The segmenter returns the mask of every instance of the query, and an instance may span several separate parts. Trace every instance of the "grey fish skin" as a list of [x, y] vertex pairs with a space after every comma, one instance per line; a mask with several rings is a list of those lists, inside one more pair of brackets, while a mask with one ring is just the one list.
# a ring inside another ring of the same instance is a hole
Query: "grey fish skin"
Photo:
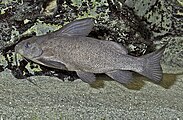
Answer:
[[164, 47], [152, 53], [139, 57], [134, 57], [127, 54], [127, 50], [122, 46], [114, 42], [110, 41], [105, 41], [92, 38], [86, 37], [92, 29], [93, 25], [93, 19], [89, 18], [87, 19], [83, 19], [75, 21], [70, 23], [65, 26], [60, 30], [45, 36], [34, 37], [23, 41], [16, 45], [15, 51], [25, 57], [37, 63], [50, 67], [66, 70], [72, 71], [76, 71], [77, 75], [84, 81], [88, 83], [92, 83], [95, 79], [95, 75], [92, 73], [104, 73], [118, 82], [127, 84], [127, 83], [131, 82], [132, 78], [132, 74], [129, 70], [137, 72], [151, 79], [156, 82], [160, 81], [162, 78], [162, 70], [160, 64], [160, 60], [165, 48]]
[[[62, 63], [65, 64], [69, 71], [73, 71], [80, 70], [87, 72], [98, 73], [103, 73], [117, 69], [124, 70], [130, 70], [139, 71], [143, 68], [142, 63], [139, 64], [139, 62], [143, 62], [142, 58], [136, 58], [132, 56], [126, 55], [118, 51], [112, 47], [109, 47], [112, 45], [110, 44], [115, 45], [115, 43], [108, 41], [97, 40], [97, 39], [86, 37], [71, 37], [65, 36], [61, 38], [56, 38], [45, 41], [41, 44], [40, 45], [43, 51], [49, 51], [42, 54], [40, 57], [46, 56]], [[51, 55], [50, 51], [52, 51]], [[52, 47], [47, 47], [50, 46]]]

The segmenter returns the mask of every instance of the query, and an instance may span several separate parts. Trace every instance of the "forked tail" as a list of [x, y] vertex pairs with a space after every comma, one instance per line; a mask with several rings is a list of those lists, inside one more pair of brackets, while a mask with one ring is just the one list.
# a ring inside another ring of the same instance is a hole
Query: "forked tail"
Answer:
[[146, 62], [144, 64], [144, 70], [141, 72], [139, 73], [147, 77], [155, 82], [159, 82], [162, 78], [162, 69], [160, 64], [160, 60], [162, 56], [166, 46], [165, 44], [163, 47], [156, 51], [146, 55], [142, 56], [143, 59], [144, 57]]

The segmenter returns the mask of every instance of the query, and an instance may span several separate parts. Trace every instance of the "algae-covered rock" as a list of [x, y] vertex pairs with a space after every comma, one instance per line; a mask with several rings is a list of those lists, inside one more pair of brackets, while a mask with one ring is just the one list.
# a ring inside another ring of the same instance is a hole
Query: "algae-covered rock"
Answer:
[[[12, 0], [5, 1], [3, 0], [0, 5], [1, 9], [1, 15], [0, 30], [2, 31], [0, 35], [0, 50], [2, 51], [1, 56], [1, 65], [0, 63], [2, 69], [7, 68], [12, 70], [12, 73], [19, 71], [24, 75], [28, 76], [37, 75], [48, 75], [59, 76], [58, 73], [63, 73], [63, 71], [52, 69], [32, 63], [28, 63], [20, 57], [18, 57], [19, 65], [18, 71], [15, 63], [14, 51], [14, 47], [16, 43], [27, 38], [35, 35], [38, 36], [46, 34], [50, 32], [56, 31], [64, 25], [74, 20], [89, 17], [93, 17], [95, 20], [95, 26], [89, 36], [105, 40], [110, 40], [115, 41], [124, 46], [129, 50], [129, 54], [136, 56], [140, 56], [155, 50], [155, 46], [154, 41], [162, 41], [161, 39], [165, 38], [168, 36], [180, 36], [182, 31], [180, 27], [182, 23], [179, 17], [183, 17], [181, 16], [180, 11], [174, 12], [175, 5], [180, 6], [181, 2], [180, 1], [174, 2], [175, 1], [170, 2], [157, 0], [123, 0], [119, 1], [101, 0], [98, 1], [94, 0], [89, 1], [73, 0], [68, 0], [60, 1], [55, 0], [45, 1], [43, 0], [32, 3], [32, 1], [10, 1]], [[174, 56], [174, 62], [170, 65], [175, 68], [177, 63]], [[164, 62], [168, 64], [171, 60], [171, 58], [166, 58]], [[66, 72], [67, 76], [74, 73]], [[179, 68], [182, 64], [179, 61]], [[180, 16], [174, 16], [175, 13]], [[179, 40], [177, 41], [181, 40], [181, 36]]]
[[156, 4], [157, 0], [126, 0], [125, 3], [127, 5], [132, 8], [133, 8], [137, 15], [142, 17], [143, 16], [147, 14], [153, 5], [154, 6]]
[[147, 20], [146, 21], [148, 24], [149, 29], [151, 29], [153, 33], [153, 37], [155, 37], [169, 33], [172, 26], [173, 21], [172, 20], [173, 14], [171, 13], [172, 11], [172, 6], [167, 5], [166, 1], [162, 0], [139, 0], [133, 1], [135, 0], [128, 0], [124, 2], [130, 7], [133, 8], [134, 11], [138, 16], [143, 17]]
[[182, 45], [183, 41], [183, 37], [165, 37], [160, 41], [162, 42], [158, 42], [154, 43], [158, 45], [155, 45], [159, 48], [168, 41], [168, 44], [166, 49], [165, 50], [164, 54], [162, 58], [162, 62], [163, 72], [166, 73], [172, 73], [179, 74], [177, 73], [182, 74], [183, 72], [183, 43]]
[[[6, 0], [2, 0], [0, 6], [1, 13], [0, 16], [0, 24], [1, 28], [0, 41], [0, 50], [2, 50], [13, 45], [14, 44], [21, 38], [21, 34], [32, 25], [33, 21], [40, 15], [41, 7], [41, 2], [37, 1], [33, 3], [21, 1]], [[25, 21], [29, 21], [28, 23]]]

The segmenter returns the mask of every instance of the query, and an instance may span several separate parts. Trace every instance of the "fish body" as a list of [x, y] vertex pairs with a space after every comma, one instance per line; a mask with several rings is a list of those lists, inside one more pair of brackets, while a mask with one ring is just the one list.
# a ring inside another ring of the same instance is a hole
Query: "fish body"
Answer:
[[160, 81], [162, 78], [162, 70], [160, 64], [160, 59], [164, 51], [164, 47], [159, 50], [141, 57], [137, 57], [131, 56], [127, 54], [127, 50], [122, 46], [114, 42], [95, 39], [96, 38], [87, 37], [93, 26], [93, 19], [89, 18], [87, 19], [83, 19], [69, 23], [60, 30], [53, 33], [49, 35], [40, 36], [31, 38], [23, 41], [17, 44], [15, 48], [15, 51], [25, 57], [35, 62], [46, 66], [55, 68], [60, 69], [72, 71], [76, 71], [77, 75], [84, 81], [88, 83], [92, 83], [95, 79], [94, 73], [104, 73], [115, 80], [121, 83], [129, 83], [132, 79], [132, 71], [137, 72], [155, 81]]

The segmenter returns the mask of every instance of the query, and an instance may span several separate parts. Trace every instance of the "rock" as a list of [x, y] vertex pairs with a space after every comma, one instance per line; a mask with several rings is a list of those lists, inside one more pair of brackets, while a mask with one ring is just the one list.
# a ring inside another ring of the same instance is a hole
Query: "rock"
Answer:
[[[163, 72], [166, 73], [171, 73], [178, 74], [183, 73], [183, 43], [182, 45], [183, 41], [183, 37], [167, 37], [163, 38], [161, 42], [165, 44], [167, 41], [168, 43], [167, 48], [165, 50], [163, 58], [162, 56], [162, 60], [161, 64], [162, 62]], [[161, 43], [158, 42], [154, 43], [158, 45], [156, 46], [159, 47], [161, 46]]]

